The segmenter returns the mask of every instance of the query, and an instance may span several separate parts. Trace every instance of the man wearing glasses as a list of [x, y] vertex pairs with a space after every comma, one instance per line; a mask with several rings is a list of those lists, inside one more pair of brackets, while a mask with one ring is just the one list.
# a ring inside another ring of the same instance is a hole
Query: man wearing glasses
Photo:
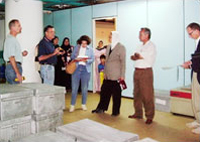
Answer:
[[192, 132], [196, 134], [200, 134], [200, 25], [196, 23], [192, 23], [187, 26], [187, 31], [189, 35], [192, 39], [196, 40], [196, 49], [194, 53], [193, 55], [192, 53], [192, 59], [189, 61], [185, 62], [182, 66], [183, 68], [188, 69], [192, 68], [192, 86], [191, 84], [192, 90], [192, 106], [195, 118], [197, 120], [191, 123], [186, 124], [189, 128], [193, 128]]

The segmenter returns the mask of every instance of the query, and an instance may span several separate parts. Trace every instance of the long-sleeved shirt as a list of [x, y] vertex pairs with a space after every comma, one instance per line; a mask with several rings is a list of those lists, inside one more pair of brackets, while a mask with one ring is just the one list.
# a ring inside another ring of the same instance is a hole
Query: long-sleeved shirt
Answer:
[[106, 59], [104, 71], [105, 77], [105, 79], [109, 80], [113, 80], [113, 81], [117, 80], [122, 77], [125, 78], [126, 59], [126, 51], [124, 46], [120, 43], [118, 43], [114, 49], [110, 52], [110, 50], [111, 46], [108, 46], [106, 52]]

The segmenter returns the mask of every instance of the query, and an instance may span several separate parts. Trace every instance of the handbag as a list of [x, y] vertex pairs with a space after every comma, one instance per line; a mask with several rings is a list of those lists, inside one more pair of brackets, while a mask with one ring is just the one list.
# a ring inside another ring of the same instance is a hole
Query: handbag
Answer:
[[73, 60], [67, 64], [66, 67], [66, 71], [65, 69], [66, 73], [71, 74], [73, 74], [75, 72], [76, 68], [76, 62]]

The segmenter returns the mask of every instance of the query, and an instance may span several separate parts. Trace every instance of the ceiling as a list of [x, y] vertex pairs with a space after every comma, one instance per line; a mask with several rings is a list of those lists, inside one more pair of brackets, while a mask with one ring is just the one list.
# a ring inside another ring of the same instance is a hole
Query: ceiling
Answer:
[[[121, 1], [123, 0], [41, 0], [42, 1], [43, 1], [43, 8], [44, 10], [55, 11], [60, 10], [73, 8], [78, 7], [93, 5], [98, 4], [106, 3], [111, 2]], [[0, 12], [2, 12], [6, 9], [4, 9], [5, 6], [4, 1], [6, 0], [0, 0]], [[37, 1], [41, 1], [39, 0], [37, 0]]]

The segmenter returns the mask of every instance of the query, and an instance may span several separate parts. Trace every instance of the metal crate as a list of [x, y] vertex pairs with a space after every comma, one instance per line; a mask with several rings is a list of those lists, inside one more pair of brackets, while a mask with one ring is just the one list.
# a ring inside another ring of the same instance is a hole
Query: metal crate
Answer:
[[49, 131], [47, 131], [45, 132], [40, 133], [33, 135], [32, 135], [26, 138], [16, 141], [13, 142], [77, 142], [74, 139], [60, 134]]
[[25, 84], [21, 84], [18, 86], [29, 88], [34, 90], [33, 105], [34, 114], [36, 115], [41, 114], [56, 112], [60, 110], [65, 109], [65, 87], [61, 87], [50, 85], [45, 84], [27, 83], [23, 83]]
[[32, 118], [32, 133], [38, 133], [43, 131], [52, 130], [50, 131], [55, 131], [56, 127], [63, 125], [63, 112], [62, 110], [56, 113], [52, 113], [40, 115], [33, 115]]
[[0, 137], [3, 142], [3, 140], [6, 141], [12, 141], [20, 139], [25, 137], [31, 135], [31, 116], [26, 116], [26, 117], [14, 119], [13, 120], [1, 121], [0, 122]]
[[76, 138], [78, 140], [76, 141], [87, 142], [131, 142], [135, 141], [139, 139], [139, 136], [136, 134], [125, 132], [118, 130], [94, 121], [88, 119], [84, 119], [77, 122], [72, 123], [62, 126], [58, 127], [56, 130], [57, 133], [61, 133], [67, 136]]
[[0, 120], [2, 121], [9, 120], [21, 117], [30, 115], [33, 113], [32, 102], [33, 90], [28, 89], [20, 87], [19, 87], [16, 85], [15, 85], [4, 84], [0, 85]]

